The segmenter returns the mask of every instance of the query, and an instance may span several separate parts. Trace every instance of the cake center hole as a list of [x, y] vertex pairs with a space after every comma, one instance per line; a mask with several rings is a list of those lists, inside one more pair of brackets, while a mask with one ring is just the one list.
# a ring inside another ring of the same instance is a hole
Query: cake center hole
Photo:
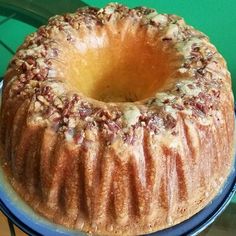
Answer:
[[83, 41], [78, 41], [67, 61], [67, 65], [66, 80], [71, 87], [77, 90], [86, 96], [105, 102], [132, 102], [142, 100], [152, 96], [159, 91], [164, 89], [170, 84], [172, 76], [176, 70], [179, 59], [176, 52], [172, 49], [167, 49], [166, 43], [160, 40], [156, 40], [152, 42], [148, 39], [146, 33], [141, 33], [135, 36], [130, 35], [126, 35], [125, 39], [117, 37], [90, 38]]

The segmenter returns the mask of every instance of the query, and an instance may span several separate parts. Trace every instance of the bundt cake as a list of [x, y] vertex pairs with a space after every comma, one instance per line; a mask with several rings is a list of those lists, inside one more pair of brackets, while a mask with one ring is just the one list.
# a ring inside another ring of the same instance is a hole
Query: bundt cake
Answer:
[[1, 115], [1, 146], [2, 150], [1, 165], [15, 191], [39, 214], [56, 223], [69, 228], [98, 235], [133, 235], [149, 233], [172, 226], [189, 218], [202, 209], [215, 197], [222, 187], [232, 167], [233, 160], [234, 108], [230, 74], [227, 69], [225, 61], [205, 35], [185, 23], [183, 19], [175, 15], [159, 14], [153, 9], [141, 7], [131, 9], [120, 4], [112, 3], [101, 9], [93, 8], [82, 8], [72, 14], [58, 15], [49, 19], [48, 25], [40, 27], [38, 31], [28, 36], [11, 61], [4, 79]]

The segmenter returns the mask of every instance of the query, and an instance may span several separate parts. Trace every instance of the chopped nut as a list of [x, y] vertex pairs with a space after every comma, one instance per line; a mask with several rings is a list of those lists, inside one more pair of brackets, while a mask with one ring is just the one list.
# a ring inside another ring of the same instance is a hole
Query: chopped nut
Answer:
[[61, 100], [60, 99], [56, 97], [54, 101], [54, 105], [58, 108], [61, 108], [59, 109], [63, 108], [63, 104]]
[[75, 128], [76, 126], [76, 121], [73, 117], [69, 117], [68, 127], [71, 128]]
[[41, 105], [37, 100], [34, 105], [35, 106], [35, 110], [36, 112], [40, 110], [41, 106]]
[[168, 113], [164, 119], [164, 123], [166, 128], [168, 129], [172, 129], [176, 126], [177, 122], [177, 120], [173, 118], [174, 117], [169, 114]]
[[37, 99], [41, 102], [46, 105], [49, 105], [49, 103], [43, 96], [39, 95], [38, 97], [37, 95]]

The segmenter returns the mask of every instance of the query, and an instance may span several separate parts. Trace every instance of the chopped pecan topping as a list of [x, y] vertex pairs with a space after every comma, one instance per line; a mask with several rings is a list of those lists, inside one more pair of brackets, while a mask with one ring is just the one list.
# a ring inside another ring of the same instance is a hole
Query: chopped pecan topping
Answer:
[[176, 126], [177, 122], [177, 121], [174, 117], [169, 114], [168, 113], [164, 119], [164, 124], [167, 129], [172, 129]]
[[[99, 107], [89, 103], [75, 94], [71, 96], [67, 95], [64, 91], [60, 92], [58, 88], [52, 87], [48, 82], [55, 82], [58, 73], [52, 68], [53, 59], [57, 58], [61, 52], [58, 44], [49, 37], [60, 30], [64, 36], [70, 43], [74, 40], [73, 30], [78, 30], [81, 28], [89, 30], [96, 25], [104, 25], [108, 20], [111, 25], [113, 20], [120, 19], [129, 16], [134, 17], [134, 23], [140, 22], [140, 27], [157, 27], [159, 32], [166, 29], [162, 28], [170, 23], [178, 25], [178, 37], [181, 37], [181, 43], [187, 43], [193, 36], [197, 38], [206, 37], [181, 23], [181, 18], [165, 15], [158, 15], [155, 10], [142, 7], [131, 9], [118, 4], [109, 4], [109, 6], [99, 10], [96, 8], [87, 8], [79, 9], [75, 14], [66, 14], [63, 16], [57, 16], [50, 18], [48, 26], [40, 27], [37, 32], [27, 37], [26, 41], [11, 62], [11, 66], [22, 73], [13, 84], [11, 93], [13, 97], [17, 95], [37, 98], [33, 107], [47, 119], [51, 120], [54, 128], [66, 133], [68, 139], [73, 138], [76, 143], [82, 143], [84, 138], [83, 130], [87, 129], [91, 129], [95, 127], [107, 137], [108, 144], [116, 135], [121, 133], [125, 142], [129, 144], [134, 144], [135, 140], [135, 130], [143, 126], [156, 134], [163, 128], [172, 129], [171, 133], [176, 134], [175, 128], [177, 123], [174, 115], [186, 108], [192, 111], [194, 116], [206, 116], [209, 111], [215, 107], [220, 97], [220, 90], [218, 89], [222, 83], [222, 79], [214, 77], [214, 71], [215, 67], [209, 68], [209, 62], [213, 62], [217, 63], [217, 57], [215, 57], [215, 49], [205, 46], [200, 47], [198, 43], [192, 43], [178, 75], [184, 76], [188, 73], [195, 76], [185, 88], [189, 93], [181, 93], [181, 88], [175, 88], [169, 93], [179, 98], [180, 102], [176, 102], [177, 98], [170, 99], [170, 96], [162, 99], [158, 105], [157, 98], [151, 98], [144, 106], [151, 109], [147, 112], [141, 112], [136, 123], [130, 128], [128, 133], [124, 129], [122, 119], [122, 110], [118, 107]], [[172, 43], [175, 38], [167, 34], [161, 39], [167, 44]], [[168, 107], [168, 112], [160, 112], [161, 107]], [[197, 89], [203, 92], [198, 94], [192, 90]], [[79, 123], [80, 130], [76, 130], [79, 119]]]

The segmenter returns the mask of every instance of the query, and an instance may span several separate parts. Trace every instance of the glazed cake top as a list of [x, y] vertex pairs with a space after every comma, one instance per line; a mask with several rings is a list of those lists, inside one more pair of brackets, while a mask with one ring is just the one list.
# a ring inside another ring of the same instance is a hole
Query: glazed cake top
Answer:
[[49, 21], [48, 25], [40, 27], [38, 31], [28, 36], [13, 58], [6, 76], [5, 86], [11, 86], [10, 96], [18, 99], [33, 98], [30, 107], [30, 114], [28, 122], [36, 122], [40, 125], [49, 125], [58, 132], [63, 132], [68, 141], [78, 143], [84, 135], [82, 131], [88, 127], [102, 130], [108, 139], [108, 144], [118, 135], [126, 142], [132, 142], [132, 138], [129, 137], [132, 130], [140, 126], [144, 126], [152, 132], [157, 133], [175, 128], [178, 112], [207, 123], [211, 112], [217, 109], [217, 105], [221, 96], [220, 92], [221, 88], [231, 91], [230, 79], [222, 83], [222, 79], [229, 76], [224, 60], [205, 35], [185, 24], [183, 19], [175, 15], [159, 14], [154, 10], [142, 7], [131, 9], [118, 4], [109, 4], [104, 9], [88, 8], [79, 9], [76, 13], [52, 17]]

